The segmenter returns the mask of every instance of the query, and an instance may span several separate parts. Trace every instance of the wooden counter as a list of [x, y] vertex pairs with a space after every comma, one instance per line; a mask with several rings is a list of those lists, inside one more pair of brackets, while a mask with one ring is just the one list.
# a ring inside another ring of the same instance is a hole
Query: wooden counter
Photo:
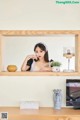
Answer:
[[52, 108], [41, 108], [38, 110], [21, 110], [17, 107], [0, 107], [0, 112], [8, 112], [8, 120], [80, 120], [80, 110], [75, 110], [71, 108], [63, 108], [60, 110], [55, 110]]

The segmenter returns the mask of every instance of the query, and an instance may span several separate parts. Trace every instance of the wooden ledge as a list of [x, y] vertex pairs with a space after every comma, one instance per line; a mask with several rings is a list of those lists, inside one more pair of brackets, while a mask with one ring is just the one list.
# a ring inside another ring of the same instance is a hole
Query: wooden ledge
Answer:
[[0, 72], [0, 76], [79, 76], [80, 74], [77, 72]]

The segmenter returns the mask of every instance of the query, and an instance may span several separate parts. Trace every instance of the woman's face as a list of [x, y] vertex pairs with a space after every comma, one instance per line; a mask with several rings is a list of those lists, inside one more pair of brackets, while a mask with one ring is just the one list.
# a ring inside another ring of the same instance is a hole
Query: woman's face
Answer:
[[39, 60], [44, 59], [44, 56], [46, 52], [42, 50], [40, 49], [42, 48], [36, 47], [35, 52], [36, 55]]

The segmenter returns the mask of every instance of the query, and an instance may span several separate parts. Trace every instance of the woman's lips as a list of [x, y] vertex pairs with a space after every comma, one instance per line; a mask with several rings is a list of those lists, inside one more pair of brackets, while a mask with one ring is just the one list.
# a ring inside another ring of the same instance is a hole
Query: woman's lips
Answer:
[[42, 56], [38, 56], [38, 59], [42, 58], [40, 57]]
[[37, 56], [40, 58], [42, 56]]

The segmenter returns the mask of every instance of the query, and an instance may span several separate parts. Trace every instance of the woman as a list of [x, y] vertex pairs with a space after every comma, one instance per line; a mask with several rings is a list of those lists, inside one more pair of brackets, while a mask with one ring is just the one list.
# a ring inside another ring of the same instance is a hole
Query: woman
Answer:
[[51, 67], [49, 65], [48, 51], [46, 47], [43, 43], [39, 43], [35, 45], [34, 49], [35, 55], [28, 55], [25, 59], [22, 65], [21, 70], [22, 71], [52, 71]]

